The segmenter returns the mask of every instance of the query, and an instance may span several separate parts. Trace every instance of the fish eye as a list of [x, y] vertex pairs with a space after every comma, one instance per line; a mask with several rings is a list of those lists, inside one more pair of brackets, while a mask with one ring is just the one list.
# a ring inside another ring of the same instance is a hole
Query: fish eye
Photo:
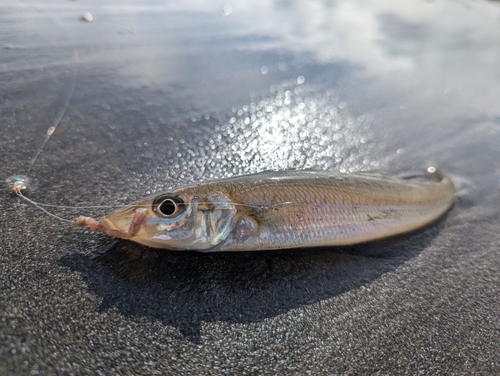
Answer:
[[153, 203], [153, 209], [158, 216], [163, 217], [172, 217], [177, 215], [183, 212], [185, 208], [185, 203], [180, 197], [176, 196], [167, 195], [163, 195], [155, 199]]

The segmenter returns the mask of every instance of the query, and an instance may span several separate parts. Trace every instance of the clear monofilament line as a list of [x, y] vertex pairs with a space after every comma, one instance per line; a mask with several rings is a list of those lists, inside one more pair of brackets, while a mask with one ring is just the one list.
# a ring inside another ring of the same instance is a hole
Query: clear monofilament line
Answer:
[[107, 209], [123, 207], [125, 205], [96, 205], [88, 206], [84, 205], [80, 206], [72, 206], [60, 205], [48, 204], [38, 203], [36, 204], [42, 207], [46, 207], [62, 209], [76, 210], [81, 209]]
[[75, 47], [73, 48], [74, 52], [75, 60], [77, 63], [75, 66], [75, 72], [67, 98], [62, 108], [57, 115], [53, 122], [51, 126], [47, 129], [45, 137], [42, 143], [35, 153], [30, 162], [26, 175], [30, 175], [29, 174], [32, 168], [38, 157], [43, 150], [48, 141], [57, 128], [61, 121], [68, 107], [74, 92], [78, 75], [78, 62], [79, 59], [77, 50]]
[[16, 190], [15, 193], [23, 199], [30, 203], [46, 214], [55, 218], [61, 221], [74, 224], [75, 223], [74, 220], [69, 220], [58, 216], [48, 211], [40, 206], [35, 202], [23, 195], [21, 191], [20, 190]]

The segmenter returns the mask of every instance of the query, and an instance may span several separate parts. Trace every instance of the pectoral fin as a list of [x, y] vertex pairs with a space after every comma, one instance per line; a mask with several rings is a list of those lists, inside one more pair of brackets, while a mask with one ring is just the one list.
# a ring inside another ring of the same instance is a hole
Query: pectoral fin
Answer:
[[206, 211], [205, 215], [207, 219], [207, 236], [211, 245], [216, 246], [225, 241], [232, 229], [233, 220], [237, 210], [235, 206], [230, 199], [220, 192], [216, 192], [207, 197], [208, 208]]

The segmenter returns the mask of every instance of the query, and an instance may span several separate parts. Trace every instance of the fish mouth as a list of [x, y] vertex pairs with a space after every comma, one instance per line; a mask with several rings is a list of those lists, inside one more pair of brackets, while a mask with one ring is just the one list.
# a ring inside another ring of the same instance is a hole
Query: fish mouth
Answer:
[[132, 218], [121, 218], [113, 219], [105, 216], [100, 219], [99, 223], [102, 227], [104, 232], [111, 236], [118, 238], [125, 239], [130, 239], [137, 235], [141, 228], [142, 224], [146, 221], [147, 217], [147, 209], [137, 209], [134, 214]]
[[107, 234], [113, 237], [118, 238], [128, 239], [128, 230], [127, 230], [129, 226], [120, 226], [120, 228], [119, 228], [107, 217], [104, 217], [100, 218], [99, 223], [102, 227], [102, 231]]
[[104, 216], [105, 217], [100, 218], [99, 223], [103, 228], [103, 231], [107, 233], [109, 232], [107, 231], [120, 232], [121, 232], [108, 217]]

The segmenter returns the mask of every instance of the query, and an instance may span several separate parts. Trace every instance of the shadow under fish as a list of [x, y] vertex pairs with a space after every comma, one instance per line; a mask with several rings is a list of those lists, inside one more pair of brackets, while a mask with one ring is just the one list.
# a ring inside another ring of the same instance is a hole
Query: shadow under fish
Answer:
[[293, 309], [325, 300], [370, 283], [416, 256], [428, 247], [444, 225], [438, 222], [433, 226], [410, 234], [375, 242], [346, 247], [335, 247], [282, 251], [202, 253], [184, 252], [168, 252], [144, 247], [133, 243], [120, 240], [101, 255], [91, 257], [75, 254], [67, 255], [61, 258], [61, 263], [72, 270], [81, 273], [91, 292], [102, 298], [101, 310], [105, 311], [113, 307], [126, 316], [142, 317], [175, 327], [187, 340], [199, 342], [203, 322], [250, 323], [277, 316]]

